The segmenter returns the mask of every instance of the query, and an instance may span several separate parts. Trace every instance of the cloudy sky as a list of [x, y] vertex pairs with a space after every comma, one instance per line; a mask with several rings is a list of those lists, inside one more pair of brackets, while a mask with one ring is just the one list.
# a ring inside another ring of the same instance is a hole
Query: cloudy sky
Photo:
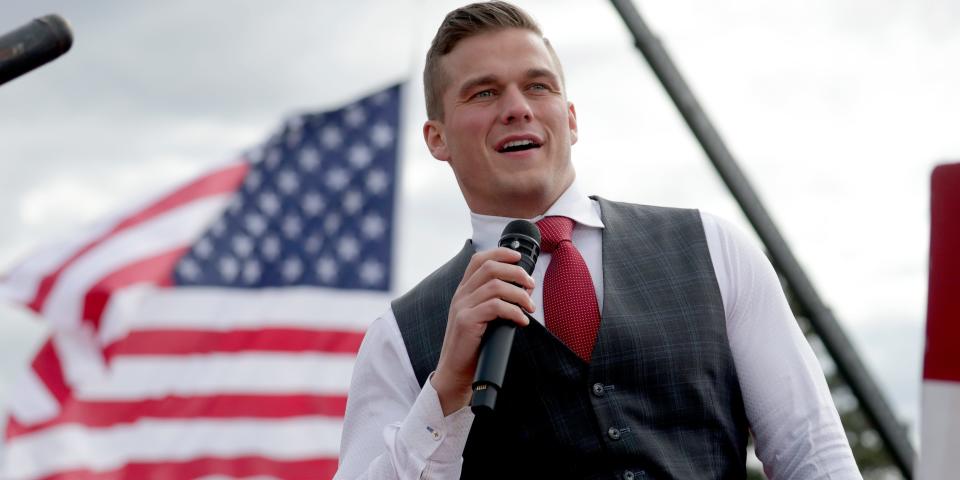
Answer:
[[[33, 18], [56, 11], [72, 22], [76, 40], [72, 51], [53, 63], [0, 87], [0, 271], [39, 245], [68, 235], [78, 227], [226, 161], [265, 138], [290, 113], [332, 107], [397, 81], [409, 80], [403, 142], [396, 290], [403, 291], [457, 250], [469, 231], [466, 207], [447, 166], [429, 157], [419, 135], [424, 116], [419, 72], [427, 45], [442, 15], [459, 3], [446, 1], [257, 2], [249, 1], [86, 2], [0, 0], [0, 32], [7, 32]], [[935, 164], [960, 160], [960, 136], [956, 131], [956, 112], [960, 111], [960, 3], [942, 0], [813, 0], [802, 2], [665, 0], [636, 2], [650, 26], [659, 35], [769, 209], [796, 254], [904, 420], [916, 424], [925, 312], [928, 235], [929, 174]], [[622, 201], [701, 208], [722, 215], [750, 230], [737, 207], [645, 63], [614, 10], [604, 1], [518, 1], [540, 20], [564, 62], [569, 96], [577, 107], [581, 138], [573, 153], [579, 177], [589, 192]], [[14, 381], [44, 334], [42, 323], [13, 307], [0, 304], [0, 412], [4, 409]]]

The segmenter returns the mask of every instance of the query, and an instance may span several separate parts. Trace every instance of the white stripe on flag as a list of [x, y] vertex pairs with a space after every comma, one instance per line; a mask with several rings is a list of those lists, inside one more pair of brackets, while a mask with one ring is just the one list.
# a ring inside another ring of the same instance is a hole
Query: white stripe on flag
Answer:
[[[88, 428], [70, 424], [58, 426], [23, 437], [5, 447], [3, 458], [2, 478], [21, 479], [42, 477], [58, 471], [77, 469], [108, 471], [118, 468], [132, 461], [180, 461], [207, 456], [226, 457], [254, 455], [283, 460], [291, 460], [321, 457], [333, 457], [337, 456], [342, 421], [338, 419], [301, 417], [276, 420], [141, 420], [136, 423], [103, 428]], [[37, 452], [50, 452], [50, 455], [36, 455]]]
[[97, 343], [91, 327], [87, 325], [82, 325], [71, 330], [59, 329], [53, 330], [52, 335], [53, 344], [59, 358], [65, 381], [72, 387], [86, 383], [103, 379], [106, 372], [106, 367], [101, 347]]
[[12, 396], [9, 404], [10, 414], [23, 424], [35, 424], [53, 418], [59, 413], [60, 408], [59, 404], [36, 374], [34, 369], [28, 368], [20, 376], [11, 392]]
[[382, 292], [304, 287], [293, 287], [257, 290], [197, 287], [171, 289], [155, 287], [151, 285], [138, 285], [115, 292], [111, 297], [101, 322], [100, 339], [103, 346], [124, 337], [132, 330], [175, 329], [223, 331], [277, 327], [291, 327], [337, 329], [362, 332], [375, 319], [388, 310], [391, 296]]
[[954, 478], [960, 471], [960, 456], [957, 449], [960, 444], [960, 382], [924, 380], [922, 388], [922, 403], [920, 451], [917, 474], [917, 480], [936, 480]]
[[64, 271], [48, 297], [43, 314], [53, 328], [73, 328], [80, 321], [86, 291], [107, 275], [131, 263], [156, 254], [189, 244], [205, 230], [213, 217], [225, 207], [231, 195], [218, 195], [192, 201], [183, 206], [161, 214], [151, 220], [119, 232], [85, 254]]
[[12, 268], [0, 284], [0, 297], [21, 304], [29, 304], [33, 299], [39, 285], [45, 276], [59, 268], [61, 264], [69, 259], [74, 253], [87, 244], [110, 230], [119, 218], [112, 218], [108, 221], [98, 222], [57, 241], [40, 247], [24, 260]]
[[[6, 276], [0, 284], [0, 299], [7, 299], [16, 303], [27, 304], [31, 302], [42, 279], [57, 269], [80, 249], [108, 232], [129, 216], [143, 210], [159, 201], [171, 193], [164, 188], [138, 197], [126, 203], [127, 207], [107, 215], [103, 218], [79, 227], [63, 236], [36, 248], [20, 263], [14, 264], [13, 268], [5, 272]], [[229, 167], [236, 164], [236, 159], [215, 164], [208, 173]]]
[[226, 354], [117, 356], [112, 361], [106, 378], [74, 387], [75, 397], [86, 400], [134, 400], [172, 395], [188, 396], [218, 394], [263, 394], [270, 393], [281, 394], [304, 393], [345, 395], [348, 390], [352, 369], [357, 357], [353, 354], [243, 352]]

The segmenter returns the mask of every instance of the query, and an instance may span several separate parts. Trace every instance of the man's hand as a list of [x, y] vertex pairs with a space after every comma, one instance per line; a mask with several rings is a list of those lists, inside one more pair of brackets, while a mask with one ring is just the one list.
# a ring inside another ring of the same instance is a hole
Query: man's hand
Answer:
[[465, 406], [470, 400], [472, 383], [477, 365], [480, 342], [489, 322], [498, 318], [514, 322], [521, 327], [530, 323], [523, 310], [533, 313], [535, 307], [529, 293], [534, 289], [534, 281], [522, 268], [514, 264], [520, 261], [520, 253], [502, 247], [474, 254], [452, 299], [441, 354], [435, 373], [430, 380], [439, 397], [444, 417]]

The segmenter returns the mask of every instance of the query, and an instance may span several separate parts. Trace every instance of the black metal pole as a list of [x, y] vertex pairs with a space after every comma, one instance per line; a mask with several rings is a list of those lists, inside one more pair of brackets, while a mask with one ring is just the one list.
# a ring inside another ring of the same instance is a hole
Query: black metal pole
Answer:
[[835, 362], [840, 373], [845, 379], [867, 415], [888, 447], [895, 462], [906, 479], [912, 478], [915, 453], [896, 417], [831, 311], [823, 302], [795, 257], [753, 188], [722, 140], [659, 40], [648, 28], [631, 0], [610, 0], [633, 35], [635, 43], [666, 90], [723, 180], [737, 201], [768, 251], [774, 266], [784, 278]]

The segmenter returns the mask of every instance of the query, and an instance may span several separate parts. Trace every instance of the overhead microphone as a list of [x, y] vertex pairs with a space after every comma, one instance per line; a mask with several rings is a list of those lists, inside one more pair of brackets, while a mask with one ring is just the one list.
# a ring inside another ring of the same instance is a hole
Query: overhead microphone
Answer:
[[0, 37], [0, 85], [49, 62], [66, 52], [71, 48], [73, 40], [72, 33], [68, 23], [60, 15], [51, 14], [36, 19]]
[[[501, 389], [517, 325], [511, 321], [499, 318], [489, 323], [481, 341], [478, 363], [473, 384], [473, 392], [471, 408], [475, 415], [483, 415], [492, 413], [495, 407], [498, 393]], [[498, 245], [521, 253], [521, 258], [517, 265], [522, 267], [528, 275], [532, 273], [540, 253], [541, 236], [537, 225], [525, 220], [514, 220], [505, 227]]]

